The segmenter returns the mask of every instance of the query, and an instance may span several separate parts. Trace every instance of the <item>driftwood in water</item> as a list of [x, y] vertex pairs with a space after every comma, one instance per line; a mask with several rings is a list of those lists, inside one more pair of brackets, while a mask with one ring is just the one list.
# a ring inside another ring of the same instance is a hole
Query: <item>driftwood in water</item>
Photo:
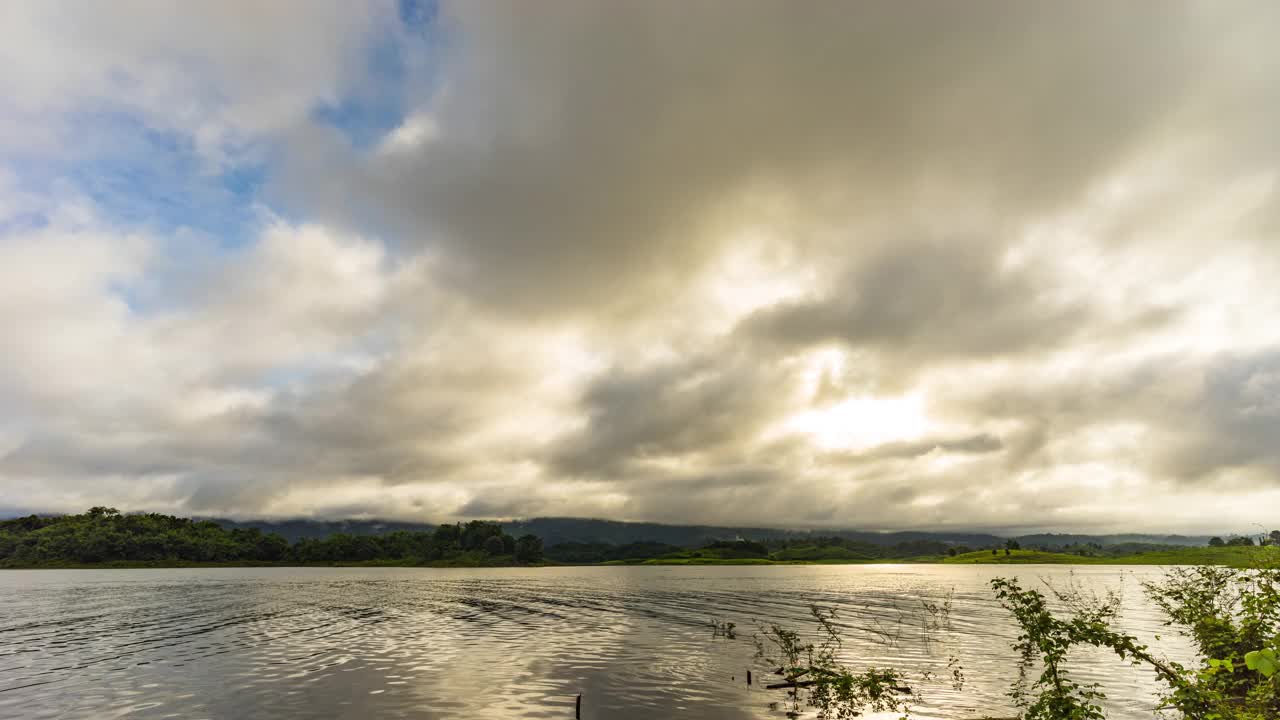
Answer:
[[784, 689], [810, 687], [819, 683], [819, 681], [813, 680], [804, 680], [806, 681], [801, 681], [778, 683], [766, 685], [765, 688], [770, 690], [779, 689]]
[[[818, 684], [823, 681], [817, 680], [797, 680], [793, 679], [786, 682], [766, 685], [764, 689], [786, 689], [810, 687]], [[904, 686], [896, 686], [891, 688], [895, 692], [902, 694], [912, 694], [911, 688]], [[1011, 719], [990, 719], [993, 720], [1019, 720], [1016, 718]], [[796, 678], [801, 677], [798, 674]]]

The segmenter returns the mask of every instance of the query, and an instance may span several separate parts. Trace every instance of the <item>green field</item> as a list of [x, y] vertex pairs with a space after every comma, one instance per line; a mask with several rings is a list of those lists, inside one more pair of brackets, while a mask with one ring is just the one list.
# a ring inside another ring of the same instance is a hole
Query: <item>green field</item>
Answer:
[[869, 557], [837, 547], [797, 547], [775, 552], [766, 557], [726, 557], [704, 550], [695, 550], [654, 558], [612, 562], [608, 564], [679, 565], [733, 565], [921, 563], [968, 564], [1097, 564], [1120, 565], [1221, 565], [1235, 567], [1255, 567], [1265, 564], [1280, 563], [1280, 547], [1190, 547], [1116, 556], [1085, 556], [1067, 553], [1030, 550], [1014, 550], [1007, 554], [1001, 549], [994, 554], [989, 550], [971, 552], [952, 557], [941, 556], [883, 557], [879, 558]]
[[1280, 547], [1187, 547], [1178, 549], [1108, 557], [1086, 556], [1064, 553], [1029, 550], [1014, 550], [1007, 554], [1002, 550], [993, 555], [990, 550], [970, 552], [953, 557], [937, 556], [923, 556], [899, 558], [868, 558], [845, 552], [838, 548], [797, 548], [774, 553], [768, 558], [730, 558], [695, 555], [696, 551], [683, 555], [602, 563], [612, 565], [784, 565], [807, 564], [898, 564], [902, 563], [923, 564], [931, 563], [954, 564], [1086, 564], [1109, 565], [1218, 565], [1234, 567], [1252, 567], [1280, 563]]
[[1280, 562], [1280, 547], [1234, 547], [1192, 547], [1111, 557], [1086, 557], [1072, 554], [1025, 550], [1014, 550], [1007, 556], [1003, 550], [994, 555], [989, 551], [978, 551], [947, 558], [941, 562], [948, 564], [1095, 564], [1118, 565], [1220, 565], [1234, 567], [1257, 567], [1261, 565]]
[[777, 561], [766, 558], [727, 558], [705, 557], [688, 557], [684, 558], [653, 558], [644, 560], [632, 564], [651, 565], [761, 565], [794, 564], [783, 561]]
[[802, 565], [825, 564], [931, 564], [1085, 564], [1108, 565], [1218, 565], [1234, 567], [1254, 567], [1280, 563], [1280, 547], [1187, 547], [1178, 549], [1108, 557], [1086, 556], [1064, 553], [1028, 550], [1013, 550], [1007, 556], [1002, 549], [993, 555], [990, 550], [970, 552], [953, 557], [937, 556], [922, 556], [898, 558], [866, 558], [843, 552], [821, 552], [840, 548], [800, 548], [774, 553], [769, 558], [731, 558], [696, 555], [697, 551], [658, 558], [613, 561], [599, 564], [612, 565]]
[[772, 553], [770, 557], [775, 560], [790, 561], [802, 561], [824, 563], [855, 563], [872, 562], [879, 558], [838, 546], [802, 546], [788, 548]]

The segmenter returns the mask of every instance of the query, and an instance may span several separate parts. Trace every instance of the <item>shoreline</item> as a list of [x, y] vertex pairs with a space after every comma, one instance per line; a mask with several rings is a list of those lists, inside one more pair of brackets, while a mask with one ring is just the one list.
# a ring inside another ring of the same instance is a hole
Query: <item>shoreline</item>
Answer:
[[552, 563], [517, 564], [509, 562], [469, 563], [438, 561], [423, 563], [404, 560], [378, 560], [347, 562], [254, 562], [114, 561], [102, 563], [52, 563], [0, 566], [0, 570], [121, 569], [178, 569], [233, 568], [395, 567], [444, 569], [461, 568], [613, 567], [620, 566], [696, 566], [887, 565], [917, 564], [940, 565], [1016, 565], [1051, 564], [1144, 566], [1213, 565], [1242, 568], [1280, 562], [1280, 547], [1227, 547], [1223, 548], [1189, 548], [1116, 557], [1092, 557], [1040, 551], [1016, 550], [1008, 555], [980, 551], [953, 557], [928, 556], [900, 558], [799, 560], [777, 560], [761, 558], [654, 558], [596, 563]]

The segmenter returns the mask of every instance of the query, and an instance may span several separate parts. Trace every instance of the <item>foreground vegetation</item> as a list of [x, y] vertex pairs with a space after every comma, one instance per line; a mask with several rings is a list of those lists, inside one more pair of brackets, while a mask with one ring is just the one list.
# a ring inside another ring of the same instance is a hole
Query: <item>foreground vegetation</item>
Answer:
[[[1007, 694], [1019, 709], [1021, 720], [1107, 720], [1106, 697], [1098, 685], [1078, 682], [1072, 671], [1072, 652], [1084, 646], [1113, 652], [1117, 663], [1143, 667], [1153, 673], [1162, 688], [1152, 718], [1195, 720], [1275, 720], [1280, 717], [1280, 564], [1269, 563], [1277, 556], [1265, 553], [1251, 556], [1264, 563], [1247, 569], [1204, 566], [1172, 569], [1160, 580], [1142, 584], [1147, 597], [1164, 613], [1165, 625], [1192, 642], [1197, 658], [1188, 666], [1173, 661], [1119, 628], [1120, 595], [1087, 594], [1074, 584], [1064, 588], [1046, 585], [1048, 592], [1023, 586], [1016, 577], [991, 580], [991, 590], [1020, 630], [1011, 648], [1018, 659], [1018, 672]], [[761, 624], [755, 637], [756, 658], [784, 680], [766, 687], [786, 691], [792, 718], [806, 706], [815, 709], [819, 718], [855, 718], [867, 712], [891, 712], [906, 718], [928, 684], [941, 680], [927, 671], [914, 676], [909, 671], [883, 666], [849, 667], [840, 660], [841, 639], [834, 610], [815, 606], [811, 610], [818, 629], [812, 636], [775, 624]], [[941, 632], [950, 629], [950, 598], [937, 603], [922, 599], [924, 629]], [[950, 677], [944, 680], [960, 691], [965, 683], [962, 659], [949, 657]], [[735, 624], [713, 619], [714, 637], [735, 638]], [[872, 640], [881, 637], [875, 628], [870, 629]], [[938, 642], [926, 631], [925, 643]]]

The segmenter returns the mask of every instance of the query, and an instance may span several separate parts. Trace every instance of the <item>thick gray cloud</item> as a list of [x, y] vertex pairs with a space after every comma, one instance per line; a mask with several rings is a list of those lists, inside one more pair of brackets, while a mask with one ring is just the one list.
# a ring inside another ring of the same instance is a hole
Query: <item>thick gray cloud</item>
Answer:
[[858, 463], [872, 462], [889, 459], [912, 459], [935, 453], [981, 454], [998, 452], [1005, 447], [1000, 438], [984, 433], [965, 437], [947, 438], [927, 438], [921, 441], [888, 443], [863, 452], [852, 453], [848, 452], [831, 453], [826, 459], [839, 462]]
[[825, 297], [787, 302], [761, 310], [744, 323], [743, 331], [749, 335], [799, 346], [838, 342], [854, 347], [883, 349], [900, 357], [939, 361], [968, 357], [988, 358], [1007, 353], [1044, 350], [1056, 344], [1069, 343], [1076, 333], [1090, 330], [1099, 322], [1085, 298], [1064, 300], [1053, 296], [1057, 289], [1028, 269], [1002, 270], [996, 255], [979, 243], [957, 241], [933, 244], [921, 243], [894, 246], [860, 265], [836, 283]]
[[927, 367], [1045, 356], [1062, 349], [1094, 344], [1133, 343], [1162, 329], [1175, 326], [1182, 310], [1139, 296], [1119, 306], [1103, 303], [1086, 288], [1064, 285], [1049, 266], [1008, 266], [1002, 259], [1008, 247], [958, 240], [934, 243], [898, 243], [868, 257], [835, 279], [823, 293], [778, 303], [751, 314], [734, 330], [744, 344], [752, 344], [759, 356], [790, 349], [837, 345], [862, 354], [866, 368], [862, 373], [881, 389], [899, 390], [910, 385]]
[[[303, 185], [317, 208], [363, 206], [364, 217], [390, 217], [403, 235], [446, 257], [451, 281], [468, 294], [518, 312], [633, 303], [664, 291], [715, 260], [743, 223], [763, 223], [799, 242], [866, 218], [897, 224], [924, 213], [945, 227], [975, 213], [985, 218], [982, 233], [1004, 228], [1072, 201], [1193, 106], [1206, 72], [1238, 72], [1247, 58], [1227, 57], [1205, 37], [1211, 27], [1195, 5], [1151, 8], [1050, 3], [974, 3], [939, 8], [935, 3], [835, 4], [744, 3], [730, 13], [712, 4], [650, 3], [619, 7], [562, 2], [541, 5], [462, 3], [441, 8], [446, 29], [457, 36], [444, 89], [429, 111], [438, 134], [417, 145], [332, 168], [315, 165], [316, 148], [306, 146]], [[833, 251], [846, 257], [864, 243], [843, 234]]]
[[[94, 504], [240, 515], [363, 514], [421, 518], [563, 514], [740, 524], [1231, 530], [1279, 500], [1276, 298], [1280, 98], [1273, 3], [735, 3], [446, 2], [422, 36], [399, 24], [390, 4], [240, 14], [206, 9], [188, 18], [147, 6], [113, 6], [110, 18], [9, 9], [1, 32], [0, 127], [27, 163], [52, 155], [69, 129], [107, 108], [190, 144], [210, 169], [245, 163], [265, 176], [259, 226], [234, 250], [121, 222], [81, 189], [26, 189], [21, 165], [0, 173], [0, 506], [66, 510]], [[384, 87], [410, 107], [388, 133], [324, 121], [315, 110]], [[396, 72], [379, 76], [374, 58], [391, 58]]]
[[1185, 409], [1186, 423], [1178, 426], [1180, 439], [1166, 460], [1166, 471], [1191, 481], [1219, 475], [1225, 471], [1245, 469], [1245, 481], [1274, 485], [1280, 482], [1280, 350], [1274, 348], [1254, 354], [1226, 357], [1208, 367], [1201, 391]]
[[554, 458], [555, 466], [564, 473], [577, 474], [588, 472], [614, 474], [625, 472], [628, 464], [692, 454], [739, 452], [765, 425], [787, 409], [791, 376], [762, 359], [743, 354], [716, 353], [637, 371], [610, 371], [595, 378], [584, 391], [581, 407], [587, 422], [578, 432], [562, 441]]

